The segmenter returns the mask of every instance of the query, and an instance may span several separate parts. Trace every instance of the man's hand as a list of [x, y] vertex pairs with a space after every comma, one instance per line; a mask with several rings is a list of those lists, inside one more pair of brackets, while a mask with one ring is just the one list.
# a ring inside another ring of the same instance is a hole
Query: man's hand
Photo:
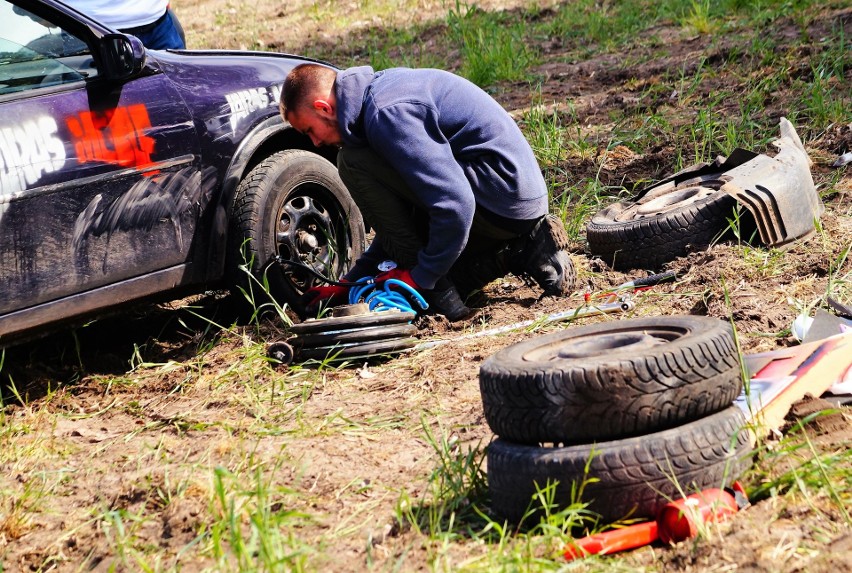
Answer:
[[375, 277], [374, 281], [377, 286], [383, 286], [386, 281], [391, 279], [395, 279], [403, 282], [414, 289], [419, 290], [420, 288], [410, 274], [410, 270], [406, 269], [395, 268], [388, 271], [381, 273]]
[[317, 286], [309, 288], [301, 297], [301, 301], [307, 311], [310, 312], [317, 310], [321, 304], [327, 306], [333, 306], [346, 303], [348, 299], [349, 287], [331, 285], [326, 286]]

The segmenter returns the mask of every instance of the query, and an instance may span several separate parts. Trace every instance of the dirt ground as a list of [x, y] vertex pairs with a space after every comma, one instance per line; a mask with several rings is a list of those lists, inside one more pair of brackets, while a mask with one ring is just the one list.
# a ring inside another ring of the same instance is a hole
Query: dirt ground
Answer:
[[[81, 565], [106, 572], [115, 559], [110, 534], [90, 513], [93, 506], [157, 515], [134, 534], [173, 555], [194, 540], [207, 508], [209, 491], [176, 469], [154, 463], [167, 452], [169, 459], [196, 460], [199, 468], [225, 465], [243, 451], [242, 438], [266, 423], [283, 429], [251, 444], [259, 456], [286, 460], [277, 477], [309, 497], [319, 522], [299, 529], [307, 543], [318, 532], [355, 529], [358, 534], [340, 535], [336, 546], [324, 547], [320, 570], [346, 571], [367, 569], [367, 538], [374, 568], [390, 569], [415, 535], [392, 526], [397, 492], [422, 493], [435, 463], [434, 451], [424, 438], [419, 419], [448, 430], [463, 445], [485, 444], [493, 437], [483, 417], [477, 377], [480, 362], [497, 350], [532, 335], [522, 329], [491, 337], [466, 338], [382, 363], [324, 372], [321, 382], [312, 386], [295, 414], [233, 397], [221, 379], [241, 376], [235, 361], [246, 354], [243, 336], [224, 334], [204, 349], [203, 367], [193, 367], [207, 323], [177, 309], [174, 303], [135, 311], [9, 350], [4, 369], [32, 402], [5, 407], [7, 424], [26, 423], [33, 457], [5, 461], [3, 470], [23, 483], [32, 473], [36, 457], [64, 449], [72, 453], [61, 467], [42, 466], [41, 471], [75, 476], [57, 486], [58, 500], [15, 533], [6, 527], [0, 542], [5, 570], [34, 570], [54, 562], [58, 570], [76, 570]], [[580, 320], [582, 324], [631, 316], [699, 314], [734, 320], [744, 353], [762, 352], [796, 344], [788, 329], [802, 308], [820, 304], [836, 276], [849, 276], [850, 262], [841, 254], [852, 245], [852, 171], [829, 166], [838, 155], [852, 149], [852, 123], [835, 125], [805, 141], [817, 185], [836, 180], [833, 193], [822, 195], [826, 207], [819, 232], [781, 252], [724, 243], [667, 265], [678, 279], [632, 295], [636, 309], [625, 315]], [[678, 571], [852, 571], [852, 532], [830, 500], [778, 495], [757, 503], [698, 542], [635, 551], [625, 563], [637, 570]], [[665, 54], [644, 59], [639, 69], [623, 70], [611, 54], [571, 63], [561, 62], [556, 41], [544, 53], [542, 101], [574, 101], [578, 124], [606, 129], [610, 110], [633, 105], [641, 85], [704, 54], [719, 55], [732, 47], [700, 37], [684, 37], [673, 28], [656, 31], [668, 40]], [[253, 42], [297, 53], [305, 44], [346, 40], [323, 12], [332, 4], [312, 3], [314, 16], [306, 19], [304, 2], [254, 2], [254, 30], [231, 26], [246, 10], [223, 0], [174, 1], [193, 48], [205, 37], [218, 39], [202, 47], [251, 47]], [[496, 327], [539, 318], [582, 305], [584, 292], [604, 292], [638, 275], [613, 271], [588, 255], [581, 239], [571, 249], [578, 276], [577, 291], [567, 298], [538, 300], [538, 290], [511, 276], [490, 285], [476, 317], [460, 325], [429, 317], [418, 320], [421, 340], [444, 340], [462, 336], [481, 326]], [[605, 185], [626, 185], [667, 176], [676, 160], [673, 149], [663, 146], [643, 153], [611, 153], [601, 168], [600, 156], [571, 158], [563, 168], [571, 180], [598, 173]], [[845, 449], [852, 438], [852, 414], [845, 408], [811, 428], [815, 445], [823, 452]], [[529, 85], [502, 85], [497, 98], [514, 113], [531, 106]], [[191, 300], [200, 314], [224, 324], [229, 317], [213, 294]], [[841, 20], [852, 38], [852, 9], [828, 13], [811, 23], [813, 36]], [[402, 570], [428, 570], [426, 553], [409, 553]], [[280, 324], [270, 324], [245, 336], [272, 340], [283, 334]], [[425, 19], [444, 10], [444, 3], [421, 1], [417, 13]], [[393, 20], [392, 15], [358, 23], [354, 7], [345, 25], [358, 28]], [[185, 486], [172, 503], [164, 503], [161, 492], [173, 490], [176, 476]], [[344, 418], [380, 429], [339, 431]], [[270, 374], [269, 384], [297, 384], [280, 370]], [[355, 476], [365, 486], [358, 496], [342, 495]], [[305, 420], [336, 430], [297, 431]], [[776, 120], [785, 113], [782, 102], [765, 115]], [[135, 370], [128, 370], [128, 356], [139, 356]], [[800, 405], [791, 418], [804, 417], [808, 406]], [[511, 8], [516, 2], [479, 2]], [[65, 416], [38, 416], [40, 409]], [[719, 86], [734, 79], [718, 75]], [[781, 22], [778, 37], [787, 34]]]

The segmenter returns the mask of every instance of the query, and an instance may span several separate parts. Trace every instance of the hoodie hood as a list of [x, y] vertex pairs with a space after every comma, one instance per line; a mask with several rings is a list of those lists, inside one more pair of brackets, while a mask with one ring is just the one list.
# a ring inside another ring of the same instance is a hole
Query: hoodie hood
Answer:
[[342, 139], [345, 144], [362, 147], [367, 145], [363, 126], [362, 111], [367, 89], [376, 75], [372, 67], [368, 66], [361, 66], [347, 69], [338, 73], [334, 88], [337, 101], [337, 115]]

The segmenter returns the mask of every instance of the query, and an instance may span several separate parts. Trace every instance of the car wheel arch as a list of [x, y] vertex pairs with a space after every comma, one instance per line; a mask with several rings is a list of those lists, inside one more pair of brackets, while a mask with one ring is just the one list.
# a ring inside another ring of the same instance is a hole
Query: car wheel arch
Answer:
[[210, 237], [210, 250], [208, 257], [210, 276], [218, 281], [224, 278], [226, 263], [228, 234], [230, 230], [230, 220], [239, 183], [251, 170], [265, 159], [278, 151], [297, 149], [313, 152], [336, 164], [336, 150], [319, 150], [312, 145], [309, 138], [299, 133], [285, 122], [277, 114], [261, 122], [242, 141], [232, 156], [223, 179], [222, 189], [217, 198]]

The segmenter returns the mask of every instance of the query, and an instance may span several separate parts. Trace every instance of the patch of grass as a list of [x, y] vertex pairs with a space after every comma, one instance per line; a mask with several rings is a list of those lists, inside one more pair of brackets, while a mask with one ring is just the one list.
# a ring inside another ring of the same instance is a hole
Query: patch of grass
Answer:
[[558, 4], [553, 15], [537, 26], [538, 34], [552, 38], [554, 37], [578, 46], [580, 53], [586, 54], [615, 49], [619, 46], [635, 40], [638, 32], [652, 24], [656, 18], [642, 2], [596, 2], [592, 0], [580, 0]]
[[847, 300], [852, 299], [852, 268], [849, 267], [849, 257], [852, 250], [852, 244], [845, 247], [830, 263], [824, 299], [833, 298], [837, 300]]
[[[263, 19], [259, 17], [256, 3], [233, 2], [226, 2], [221, 8], [217, 9], [213, 16], [216, 29], [236, 30], [236, 37], [232, 39], [239, 44], [240, 49], [247, 50], [265, 50], [266, 46], [261, 39], [261, 23]], [[190, 48], [197, 46], [198, 41], [190, 32], [187, 39], [187, 43]], [[219, 48], [223, 47], [219, 40], [209, 47]]]
[[793, 429], [777, 444], [763, 450], [753, 470], [756, 478], [752, 481], [758, 484], [749, 494], [751, 501], [757, 502], [768, 498], [794, 494], [803, 497], [816, 512], [836, 511], [847, 527], [852, 526], [848, 508], [852, 502], [852, 450], [843, 446], [819, 452], [815, 447], [813, 432], [809, 425], [823, 416], [837, 414], [838, 410], [827, 410], [814, 413], [798, 421]]
[[387, 37], [384, 31], [374, 31], [370, 33], [367, 57], [370, 65], [377, 71], [393, 67], [434, 68], [448, 68], [448, 63], [439, 51], [433, 50], [432, 47], [423, 43], [416, 31], [403, 30], [399, 33]]
[[50, 506], [49, 501], [57, 494], [57, 490], [67, 477], [64, 472], [46, 472], [42, 471], [30, 475], [14, 485], [6, 484], [0, 487], [0, 494], [4, 502], [0, 505], [0, 536], [7, 540], [17, 540], [38, 526], [41, 512], [48, 511]]
[[693, 0], [690, 5], [687, 13], [683, 14], [680, 19], [681, 25], [696, 33], [705, 35], [714, 33], [720, 28], [717, 15], [711, 13], [711, 2], [708, 0]]
[[831, 68], [819, 66], [812, 70], [812, 81], [798, 83], [801, 95], [797, 117], [800, 121], [812, 126], [826, 126], [832, 123], [842, 122], [848, 119], [849, 104], [852, 99], [849, 95], [848, 85], [843, 83], [843, 76], [839, 78], [833, 75]]
[[313, 520], [310, 515], [294, 508], [292, 498], [298, 495], [295, 491], [278, 483], [273, 478], [276, 473], [275, 463], [271, 468], [264, 468], [259, 464], [254, 467], [242, 468], [236, 474], [220, 466], [214, 469], [211, 509], [216, 518], [208, 527], [203, 536], [203, 553], [211, 555], [220, 570], [235, 571], [279, 570], [294, 571], [306, 571], [309, 560], [319, 548], [311, 547], [298, 537], [299, 524]]
[[448, 435], [444, 432], [437, 436], [424, 419], [421, 423], [427, 443], [432, 447], [438, 458], [438, 465], [429, 478], [429, 493], [424, 500], [418, 503], [413, 503], [409, 496], [404, 494], [397, 505], [397, 521], [403, 526], [411, 526], [421, 533], [427, 533], [434, 538], [445, 534], [452, 534], [456, 526], [469, 521], [480, 522], [480, 514], [475, 508], [483, 503], [486, 492], [485, 472], [482, 468], [484, 450], [480, 447], [462, 449], [456, 436]]
[[525, 21], [516, 22], [502, 14], [482, 11], [474, 6], [465, 4], [457, 0], [455, 8], [450, 10], [448, 20], [449, 35], [453, 42], [459, 46], [462, 58], [460, 73], [478, 86], [487, 86], [502, 80], [514, 81], [527, 79], [530, 68], [538, 63], [536, 49], [525, 41], [527, 30]]
[[[407, 492], [403, 491], [397, 503], [395, 529], [399, 532], [413, 531], [427, 538], [424, 542], [431, 568], [437, 570], [494, 571], [530, 570], [557, 570], [561, 568], [561, 554], [572, 532], [589, 521], [591, 516], [585, 509], [586, 505], [578, 501], [558, 510], [554, 502], [556, 483], [550, 483], [539, 489], [530, 502], [527, 524], [519, 527], [497, 519], [489, 513], [486, 476], [482, 466], [486, 454], [482, 444], [462, 447], [457, 437], [439, 428], [437, 434], [424, 420], [422, 425], [426, 441], [431, 445], [437, 458], [436, 467], [429, 476], [427, 491], [416, 500]], [[469, 556], [460, 562], [455, 554], [460, 545], [464, 547]], [[584, 484], [574, 485], [574, 497], [579, 501]]]
[[570, 116], [566, 118], [564, 114], [558, 112], [556, 106], [548, 107], [539, 99], [522, 117], [519, 123], [539, 162], [544, 169], [556, 166], [565, 158], [568, 146], [568, 127], [563, 120], [571, 121]]
[[367, 436], [376, 431], [397, 429], [407, 426], [407, 417], [402, 415], [380, 416], [367, 416], [357, 420], [354, 416], [348, 416], [343, 413], [343, 409], [339, 409], [318, 422], [313, 422], [311, 426], [303, 428], [303, 432], [308, 435], [327, 436], [338, 434], [345, 436]]

